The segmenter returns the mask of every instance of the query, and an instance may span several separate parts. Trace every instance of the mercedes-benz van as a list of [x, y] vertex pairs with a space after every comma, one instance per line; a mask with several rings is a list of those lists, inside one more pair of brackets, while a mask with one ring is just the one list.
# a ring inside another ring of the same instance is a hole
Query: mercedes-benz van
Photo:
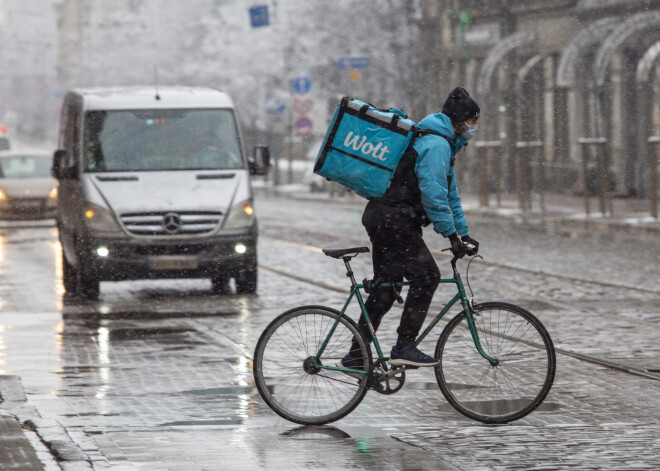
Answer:
[[54, 153], [52, 173], [58, 182], [58, 211], [56, 219], [62, 250], [63, 285], [67, 294], [88, 299], [98, 298], [100, 281], [154, 278], [210, 278], [214, 292], [225, 292], [232, 277], [237, 293], [254, 293], [257, 286], [257, 224], [249, 175], [266, 173], [270, 164], [267, 148], [257, 147], [251, 159], [246, 158], [233, 103], [228, 95], [215, 89], [177, 87], [161, 88], [74, 89], [65, 95], [60, 122], [59, 149]]

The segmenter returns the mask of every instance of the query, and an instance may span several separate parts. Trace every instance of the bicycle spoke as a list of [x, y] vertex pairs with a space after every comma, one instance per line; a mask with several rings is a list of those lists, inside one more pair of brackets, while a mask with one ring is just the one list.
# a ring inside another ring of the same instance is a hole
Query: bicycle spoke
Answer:
[[544, 337], [543, 328], [532, 315], [517, 307], [500, 303], [486, 303], [479, 306], [474, 317], [478, 336], [482, 347], [486, 354], [497, 361], [493, 366], [478, 353], [464, 315], [460, 314], [451, 321], [441, 336], [435, 353], [441, 361], [436, 373], [441, 390], [453, 406], [466, 416], [485, 422], [506, 422], [524, 416], [538, 406], [547, 393], [554, 377], [554, 351], [549, 337]]
[[[342, 318], [336, 323], [337, 313], [323, 308], [310, 307], [290, 311], [275, 319], [262, 335], [255, 351], [255, 380], [262, 396], [273, 410], [287, 419], [304, 424], [315, 424], [328, 423], [341, 417], [357, 406], [366, 392], [366, 377], [359, 382], [338, 371], [320, 368], [320, 366], [334, 366], [334, 362], [347, 353], [354, 338], [359, 338], [362, 355], [368, 362], [368, 353], [366, 344], [358, 332], [354, 322], [348, 318]], [[318, 357], [319, 348], [326, 343], [323, 353]]]

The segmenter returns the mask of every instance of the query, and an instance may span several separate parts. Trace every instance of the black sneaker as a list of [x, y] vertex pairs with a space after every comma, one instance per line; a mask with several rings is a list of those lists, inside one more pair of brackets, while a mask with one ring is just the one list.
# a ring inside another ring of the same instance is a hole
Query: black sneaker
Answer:
[[440, 362], [434, 358], [422, 352], [415, 346], [414, 342], [411, 342], [398, 349], [395, 345], [392, 349], [390, 357], [389, 364], [394, 366], [401, 365], [401, 366], [405, 365], [419, 367], [429, 367], [438, 365]]
[[[350, 352], [344, 356], [342, 360], [336, 363], [336, 367], [350, 368], [353, 369], [363, 370], [365, 362], [363, 357], [361, 356], [361, 352], [358, 351], [357, 354]], [[349, 376], [353, 377], [357, 379], [361, 379], [364, 375], [363, 374], [344, 371], [340, 371]]]

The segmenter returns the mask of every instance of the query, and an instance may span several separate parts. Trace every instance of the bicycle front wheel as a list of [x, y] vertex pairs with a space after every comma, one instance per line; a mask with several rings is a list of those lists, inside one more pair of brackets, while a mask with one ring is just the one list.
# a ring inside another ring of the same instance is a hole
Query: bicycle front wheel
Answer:
[[[357, 379], [339, 371], [322, 368], [318, 366], [335, 366], [350, 350], [354, 338], [361, 350], [354, 356], [363, 359], [363, 370], [368, 371], [371, 364], [371, 351], [353, 320], [345, 316], [339, 317], [339, 311], [319, 306], [303, 306], [286, 312], [274, 320], [263, 332], [256, 346], [253, 367], [256, 385], [264, 401], [280, 416], [293, 422], [306, 425], [317, 425], [333, 422], [347, 415], [360, 403], [367, 391], [367, 374], [362, 375]], [[318, 352], [325, 342], [325, 348], [319, 357]]]
[[435, 367], [436, 378], [443, 394], [452, 406], [467, 417], [486, 423], [507, 423], [523, 417], [538, 407], [546, 397], [553, 383], [556, 365], [554, 346], [546, 329], [534, 315], [522, 308], [507, 303], [491, 302], [474, 306], [473, 317], [481, 346], [486, 354], [497, 362], [493, 365], [477, 351], [464, 311], [452, 319], [442, 332], [436, 347], [436, 357], [441, 363]]

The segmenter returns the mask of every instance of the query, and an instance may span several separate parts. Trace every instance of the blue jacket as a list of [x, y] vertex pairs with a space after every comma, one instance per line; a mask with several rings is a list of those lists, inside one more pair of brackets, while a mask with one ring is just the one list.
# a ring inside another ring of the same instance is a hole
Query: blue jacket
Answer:
[[435, 113], [427, 116], [418, 123], [418, 129], [427, 129], [440, 133], [448, 139], [432, 134], [423, 135], [417, 138], [413, 146], [418, 154], [415, 169], [421, 193], [423, 207], [436, 232], [446, 237], [457, 231], [460, 236], [468, 236], [468, 229], [458, 191], [453, 163], [454, 157], [467, 142], [455, 135], [450, 119], [442, 113]]

